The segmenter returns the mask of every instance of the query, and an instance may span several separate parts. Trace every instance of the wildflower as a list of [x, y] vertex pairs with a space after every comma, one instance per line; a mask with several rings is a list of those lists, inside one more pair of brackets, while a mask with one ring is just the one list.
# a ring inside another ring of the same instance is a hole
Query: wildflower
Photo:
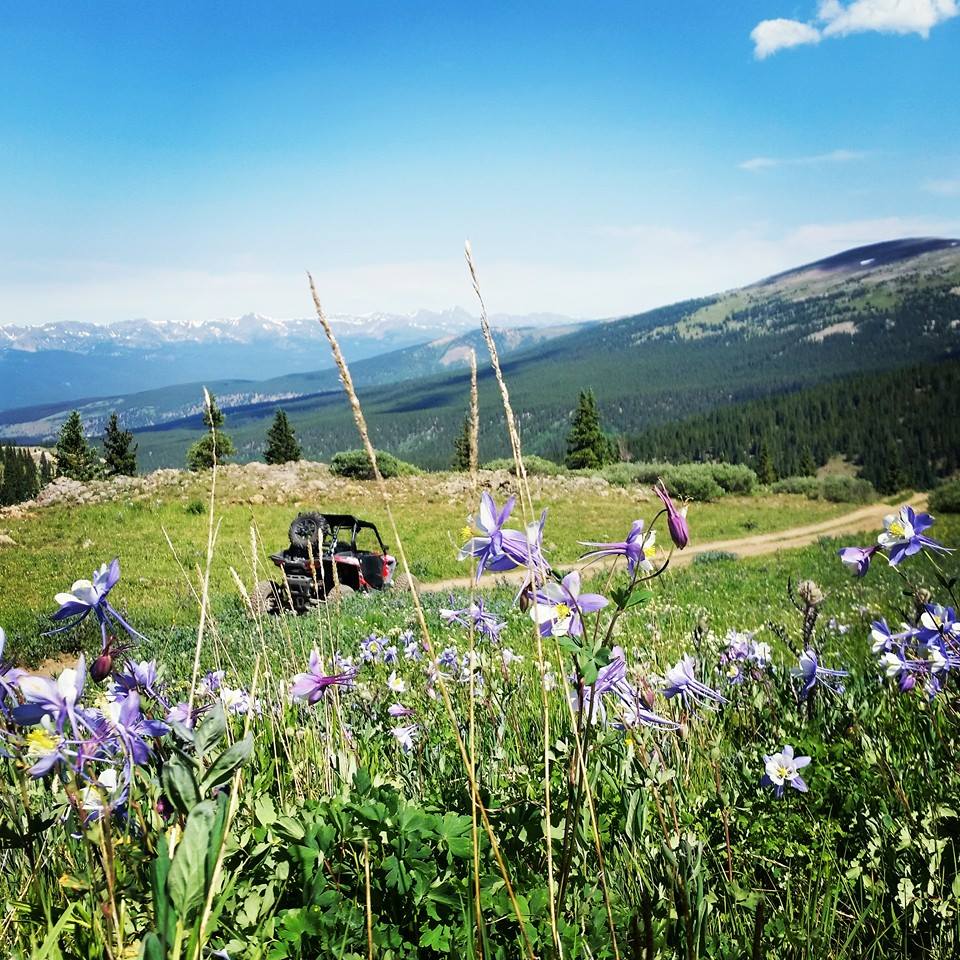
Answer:
[[296, 699], [303, 699], [310, 704], [315, 704], [322, 698], [327, 688], [337, 685], [347, 686], [353, 683], [356, 675], [356, 668], [339, 674], [326, 675], [323, 670], [319, 652], [313, 648], [309, 658], [307, 672], [298, 674], [293, 677], [291, 683], [291, 695]]
[[695, 662], [692, 656], [684, 655], [667, 673], [665, 677], [667, 684], [663, 694], [668, 700], [680, 695], [686, 705], [691, 699], [722, 704], [727, 702], [726, 698], [716, 691], [697, 680], [694, 674]]
[[868, 548], [857, 547], [843, 547], [839, 552], [840, 559], [846, 565], [860, 578], [866, 575], [873, 557], [880, 549], [880, 544]]
[[103, 652], [107, 653], [109, 646], [107, 627], [109, 623], [116, 623], [130, 636], [137, 639], [145, 639], [109, 604], [108, 595], [120, 578], [119, 559], [114, 559], [109, 565], [103, 564], [93, 575], [93, 581], [82, 579], [74, 582], [70, 592], [56, 594], [54, 599], [61, 606], [50, 618], [55, 621], [70, 620], [64, 626], [49, 632], [56, 633], [73, 628], [93, 613], [100, 624]]
[[403, 706], [400, 702], [396, 702], [387, 707], [387, 713], [392, 717], [396, 718], [409, 716], [414, 714], [415, 711], [411, 708]]
[[765, 772], [761, 780], [763, 786], [775, 786], [775, 795], [779, 798], [783, 796], [785, 783], [801, 792], [807, 792], [808, 788], [798, 771], [809, 764], [812, 759], [808, 756], [795, 757], [793, 747], [787, 744], [779, 754], [765, 756]]
[[197, 692], [205, 696], [212, 696], [218, 692], [222, 684], [225, 677], [225, 670], [209, 671], [199, 682], [197, 688]]
[[420, 728], [418, 724], [410, 724], [410, 725], [393, 728], [391, 732], [402, 748], [405, 754], [410, 753], [419, 734]]
[[121, 693], [128, 693], [132, 691], [141, 691], [157, 699], [157, 692], [158, 666], [155, 660], [145, 661], [128, 661], [123, 672], [114, 675], [114, 688]]
[[106, 811], [110, 811], [121, 804], [125, 798], [125, 789], [121, 788], [116, 769], [109, 767], [102, 771], [81, 791], [79, 799], [81, 809], [86, 814], [85, 821], [100, 819]]
[[678, 510], [672, 500], [662, 480], [654, 487], [654, 491], [661, 501], [667, 513], [667, 527], [674, 545], [681, 550], [685, 548], [689, 541], [689, 531], [686, 519], [686, 507]]
[[520, 663], [524, 660], [523, 656], [515, 654], [510, 648], [503, 648], [501, 651], [501, 659], [504, 669], [508, 670], [515, 663]]
[[444, 668], [448, 671], [456, 671], [459, 667], [459, 654], [456, 648], [451, 646], [441, 652], [436, 661], [437, 669]]
[[167, 723], [172, 724], [179, 723], [189, 728], [194, 725], [194, 719], [187, 702], [181, 702], [174, 705], [168, 710], [165, 718]]
[[934, 523], [934, 518], [926, 513], [917, 514], [910, 505], [903, 505], [897, 514], [889, 514], [884, 519], [884, 532], [878, 535], [878, 545], [888, 552], [888, 559], [891, 566], [896, 566], [906, 557], [914, 555], [925, 548], [944, 553], [953, 552], [948, 548], [944, 547], [936, 541], [924, 535], [923, 531], [929, 528]]
[[387, 682], [387, 687], [392, 693], [399, 694], [405, 693], [407, 688], [406, 682], [393, 671], [390, 675]]
[[84, 687], [86, 675], [85, 659], [81, 655], [75, 668], [65, 668], [55, 681], [45, 677], [25, 674], [19, 678], [18, 685], [26, 703], [13, 709], [13, 716], [18, 724], [33, 725], [46, 715], [51, 718], [58, 733], [62, 732], [68, 718], [75, 730], [78, 726], [77, 705]]
[[20, 677], [24, 674], [22, 670], [13, 667], [2, 658], [6, 641], [5, 631], [0, 627], [0, 707], [1, 709], [8, 698], [12, 702], [16, 702], [15, 689]]
[[232, 688], [223, 684], [218, 692], [221, 703], [228, 712], [238, 715], [245, 715], [252, 710], [256, 715], [262, 711], [260, 701], [251, 699], [249, 692], [241, 688]]
[[597, 612], [608, 604], [607, 599], [597, 594], [580, 594], [580, 574], [576, 570], [566, 575], [560, 583], [551, 581], [535, 592], [530, 610], [531, 618], [539, 625], [541, 636], [578, 636], [583, 634], [583, 615]]
[[155, 739], [169, 732], [167, 725], [160, 721], [148, 719], [141, 714], [139, 693], [133, 691], [122, 700], [107, 705], [104, 717], [112, 732], [116, 734], [125, 752], [133, 764], [143, 765], [150, 756], [150, 746], [147, 742], [147, 738]]
[[807, 648], [799, 657], [799, 667], [792, 670], [793, 675], [802, 678], [803, 683], [799, 698], [802, 702], [806, 700], [818, 683], [830, 692], [839, 694], [843, 693], [844, 687], [838, 680], [849, 675], [847, 671], [825, 668], [820, 666], [816, 652], [811, 648]]
[[27, 735], [25, 739], [25, 755], [33, 761], [28, 771], [32, 777], [37, 778], [41, 777], [54, 768], [59, 762], [65, 758], [65, 740], [55, 729], [50, 716], [45, 716]]
[[942, 639], [953, 642], [960, 642], [960, 622], [957, 618], [954, 608], [933, 604], [926, 604], [920, 618], [917, 636], [922, 641], [928, 642], [934, 639]]
[[483, 599], [479, 598], [464, 608], [444, 608], [439, 611], [440, 617], [449, 625], [457, 623], [467, 628], [473, 628], [481, 635], [495, 643], [499, 641], [500, 632], [507, 625], [485, 609]]
[[551, 669], [548, 668], [543, 674], [542, 685], [545, 692], [550, 692], [557, 688], [557, 680]]
[[510, 496], [499, 513], [491, 495], [484, 490], [481, 498], [478, 516], [469, 518], [471, 531], [475, 531], [458, 552], [458, 559], [462, 561], [470, 556], [477, 561], [478, 576], [486, 570], [498, 572], [514, 568], [520, 564], [504, 552], [502, 527], [512, 511], [516, 498]]
[[638, 569], [646, 573], [652, 572], [654, 566], [648, 557], [648, 552], [652, 552], [655, 541], [655, 530], [644, 535], [644, 520], [638, 519], [633, 522], [629, 533], [624, 541], [616, 542], [578, 542], [582, 545], [598, 548], [582, 555], [581, 560], [591, 560], [609, 556], [624, 556], [627, 560], [628, 573], [633, 576]]
[[361, 659], [366, 663], [376, 662], [380, 660], [383, 652], [384, 644], [382, 639], [375, 634], [371, 634], [361, 642]]
[[526, 525], [523, 531], [508, 529], [502, 530], [502, 548], [506, 556], [513, 561], [516, 566], [526, 567], [530, 572], [527, 578], [540, 579], [550, 568], [543, 555], [542, 544], [547, 512], [544, 508], [538, 521], [534, 521]]
[[408, 660], [417, 661], [421, 659], [423, 651], [423, 646], [415, 636], [412, 630], [408, 630], [400, 635], [399, 640], [402, 644], [404, 657]]

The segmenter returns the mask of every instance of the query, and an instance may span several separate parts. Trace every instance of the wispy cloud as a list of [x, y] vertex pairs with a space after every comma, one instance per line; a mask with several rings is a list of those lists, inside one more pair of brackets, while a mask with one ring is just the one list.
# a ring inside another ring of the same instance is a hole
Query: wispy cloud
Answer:
[[842, 37], [857, 33], [874, 32], [906, 35], [915, 33], [926, 39], [933, 28], [944, 22], [960, 15], [957, 0], [856, 0], [846, 3], [835, 0], [821, 0], [815, 18], [809, 22], [780, 18], [760, 21], [751, 33], [756, 59], [764, 59], [780, 50], [807, 44], [816, 44], [823, 38]]
[[739, 169], [754, 172], [786, 166], [815, 166], [836, 163], [844, 163], [862, 160], [869, 156], [866, 152], [843, 149], [838, 149], [827, 153], [795, 157], [774, 157], [760, 156], [748, 159], [738, 164]]
[[960, 177], [955, 178], [929, 179], [923, 185], [923, 189], [928, 192], [942, 196], [956, 197], [960, 197]]

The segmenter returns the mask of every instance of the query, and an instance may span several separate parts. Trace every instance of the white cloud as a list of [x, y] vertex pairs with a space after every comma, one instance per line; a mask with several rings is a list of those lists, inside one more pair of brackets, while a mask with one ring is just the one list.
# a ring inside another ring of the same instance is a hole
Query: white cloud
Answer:
[[821, 38], [819, 31], [809, 24], [789, 19], [780, 18], [761, 21], [753, 30], [750, 35], [755, 45], [755, 55], [757, 59], [763, 59], [780, 50], [801, 45], [818, 43]]
[[868, 156], [866, 152], [843, 149], [838, 149], [827, 153], [795, 157], [777, 158], [762, 156], [752, 158], [738, 164], [738, 168], [752, 172], [784, 166], [814, 166], [833, 163], [843, 163], [862, 160]]
[[955, 196], [960, 197], [960, 177], [957, 178], [933, 179], [927, 181], [923, 184], [923, 188], [928, 192], [943, 196], [947, 196], [951, 197]]
[[818, 17], [824, 23], [823, 36], [844, 36], [854, 33], [871, 31], [901, 34], [916, 33], [926, 38], [932, 28], [960, 14], [956, 0], [856, 0], [845, 5], [837, 0], [823, 0], [820, 5]]
[[957, 0], [855, 0], [846, 4], [839, 0], [821, 0], [814, 23], [788, 19], [775, 19], [760, 21], [750, 34], [755, 46], [756, 59], [763, 59], [780, 50], [801, 45], [815, 44], [825, 37], [843, 37], [854, 33], [871, 32], [891, 33], [904, 35], [914, 33], [926, 38], [934, 27], [960, 15]]

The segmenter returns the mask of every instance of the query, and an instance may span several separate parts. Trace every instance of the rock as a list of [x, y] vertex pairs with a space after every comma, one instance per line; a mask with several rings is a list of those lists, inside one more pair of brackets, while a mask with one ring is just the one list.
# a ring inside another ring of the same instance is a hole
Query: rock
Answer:
[[11, 537], [9, 535], [0, 533], [0, 547], [7, 546], [16, 546], [17, 544], [15, 540]]

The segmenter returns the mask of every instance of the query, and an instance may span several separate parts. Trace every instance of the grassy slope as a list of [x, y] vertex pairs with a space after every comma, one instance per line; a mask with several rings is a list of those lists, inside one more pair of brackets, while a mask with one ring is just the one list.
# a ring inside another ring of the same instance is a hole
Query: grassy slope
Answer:
[[[193, 575], [205, 556], [208, 515], [190, 511], [206, 501], [207, 491], [202, 479], [190, 478], [184, 487], [172, 488], [144, 500], [41, 508], [24, 519], [4, 519], [0, 525], [19, 545], [0, 549], [0, 621], [10, 636], [14, 656], [45, 655], [56, 648], [56, 638], [39, 639], [45, 615], [51, 611], [53, 594], [118, 554], [124, 577], [116, 599], [146, 631], [170, 625], [188, 628], [196, 624], [197, 606], [179, 564]], [[286, 528], [298, 507], [316, 507], [316, 502], [250, 503], [252, 488], [226, 474], [216, 509], [219, 533], [211, 584], [217, 609], [233, 608], [237, 592], [229, 571], [232, 565], [248, 584], [251, 580], [251, 524], [259, 530], [260, 561], [272, 570], [266, 555], [286, 544]], [[426, 580], [465, 575], [454, 555], [470, 504], [466, 496], [452, 497], [441, 488], [442, 477], [393, 483], [395, 516], [415, 575]], [[554, 562], [572, 562], [582, 550], [575, 541], [621, 539], [636, 517], [651, 517], [655, 508], [640, 490], [585, 486], [576, 496], [559, 499], [545, 496], [536, 507], [550, 507], [546, 541]], [[724, 498], [721, 502], [692, 505], [690, 516], [696, 540], [702, 542], [766, 532], [836, 516], [852, 508], [848, 505], [815, 502], [796, 495]], [[342, 484], [341, 496], [323, 499], [321, 507], [332, 512], [355, 511], [377, 523], [389, 544], [386, 518], [370, 484]], [[165, 531], [178, 553], [175, 557], [166, 541]]]

